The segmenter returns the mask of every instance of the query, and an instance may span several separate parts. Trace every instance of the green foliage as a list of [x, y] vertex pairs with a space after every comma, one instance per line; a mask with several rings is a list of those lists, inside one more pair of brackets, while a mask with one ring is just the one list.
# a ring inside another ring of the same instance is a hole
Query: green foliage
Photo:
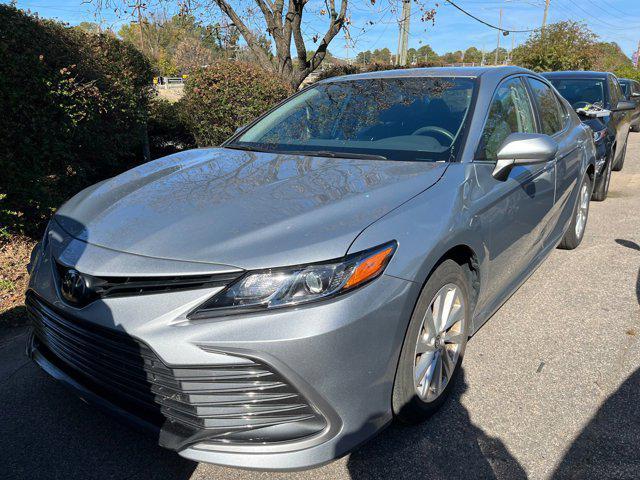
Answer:
[[277, 77], [253, 64], [223, 61], [207, 67], [195, 70], [189, 78], [185, 87], [185, 95], [181, 101], [188, 114], [188, 121], [190, 128], [199, 146], [218, 145], [233, 134], [237, 128], [249, 122], [291, 93], [288, 87]]
[[594, 48], [597, 36], [581, 23], [570, 21], [566, 21], [548, 25], [545, 29], [534, 32], [524, 44], [514, 49], [512, 53], [513, 63], [537, 71], [576, 70], [588, 70], [594, 67]]
[[[142, 33], [138, 22], [125, 23], [119, 30], [118, 34], [124, 41], [133, 44], [146, 55], [162, 76], [174, 76], [189, 72], [192, 68], [210, 64], [214, 59], [223, 57], [236, 49], [239, 36], [233, 28], [222, 28], [218, 25], [205, 25], [199, 21], [192, 15], [183, 14], [174, 16], [170, 18], [156, 18], [152, 16], [144, 19], [142, 23]], [[269, 47], [268, 41], [265, 36], [264, 40]]]
[[631, 59], [625, 54], [617, 43], [613, 42], [599, 42], [594, 45], [594, 60], [593, 69], [599, 71], [614, 71], [621, 68], [629, 67], [634, 68]]
[[151, 84], [152, 70], [147, 60], [135, 49], [109, 35], [90, 34], [80, 29], [67, 27], [57, 22], [40, 19], [8, 6], [0, 4], [0, 105], [2, 112], [0, 119], [0, 204], [0, 228], [8, 228], [14, 232], [36, 235], [53, 210], [64, 200], [84, 187], [115, 174], [141, 160], [143, 134], [148, 102], [152, 94]]
[[191, 133], [186, 119], [187, 115], [184, 109], [184, 105], [182, 101], [173, 103], [166, 100], [157, 98], [153, 100], [150, 104], [148, 123], [148, 131], [151, 154], [151, 158], [157, 158], [171, 154], [183, 150], [196, 147], [195, 139]]
[[617, 68], [614, 72], [618, 78], [626, 78], [635, 80], [640, 82], [640, 69], [635, 68], [631, 65], [627, 65], [622, 67]]

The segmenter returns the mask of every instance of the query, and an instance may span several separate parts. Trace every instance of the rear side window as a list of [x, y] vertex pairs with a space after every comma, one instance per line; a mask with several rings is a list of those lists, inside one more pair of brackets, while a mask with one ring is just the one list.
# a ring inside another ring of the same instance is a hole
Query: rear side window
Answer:
[[611, 107], [614, 108], [623, 97], [622, 91], [616, 79], [615, 80], [612, 76], [608, 76], [607, 82], [609, 86], [611, 102]]
[[518, 132], [527, 133], [535, 133], [535, 125], [531, 102], [525, 86], [520, 78], [515, 78], [503, 82], [496, 91], [493, 98], [483, 132], [477, 156], [478, 160], [496, 160], [498, 150], [506, 138], [512, 133]]
[[619, 82], [621, 88], [625, 97], [629, 97], [631, 92], [630, 91], [630, 84], [627, 82]]
[[565, 115], [564, 110], [561, 105], [555, 94], [549, 86], [542, 82], [532, 78], [528, 78], [529, 82], [533, 92], [534, 99], [537, 105], [539, 111], [541, 123], [542, 133], [552, 135], [562, 130], [564, 126], [564, 119]]

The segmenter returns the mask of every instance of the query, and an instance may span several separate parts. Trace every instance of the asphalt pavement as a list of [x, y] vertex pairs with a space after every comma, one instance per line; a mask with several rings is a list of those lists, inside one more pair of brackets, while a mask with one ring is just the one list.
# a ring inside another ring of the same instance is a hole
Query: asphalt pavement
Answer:
[[469, 342], [463, 366], [465, 375], [452, 397], [430, 421], [418, 427], [392, 426], [351, 454], [319, 469], [290, 473], [251, 472], [191, 462], [156, 446], [153, 440], [82, 402], [24, 357], [25, 329], [0, 330], [0, 477], [6, 479], [274, 479], [278, 478], [331, 479], [401, 478], [422, 479], [517, 479], [521, 478], [640, 479], [640, 167], [640, 134], [631, 133], [624, 171], [614, 172], [609, 199], [601, 203], [593, 201], [583, 244], [575, 251], [557, 250]]

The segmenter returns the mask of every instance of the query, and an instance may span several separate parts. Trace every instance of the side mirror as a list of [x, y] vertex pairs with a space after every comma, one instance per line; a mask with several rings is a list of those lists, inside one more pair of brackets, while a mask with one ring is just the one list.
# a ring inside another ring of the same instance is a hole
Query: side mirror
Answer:
[[615, 111], [621, 111], [632, 110], [636, 108], [636, 103], [632, 101], [622, 100], [621, 102], [620, 100], [616, 106]]
[[636, 92], [632, 92], [630, 96], [632, 97], [630, 98], [640, 98], [640, 93]]
[[497, 154], [497, 160], [496, 165], [492, 174], [495, 179], [503, 181], [507, 178], [512, 168], [518, 165], [529, 165], [545, 163], [551, 160], [555, 157], [558, 150], [558, 146], [557, 142], [547, 135], [542, 134], [520, 133], [511, 133], [502, 144]]

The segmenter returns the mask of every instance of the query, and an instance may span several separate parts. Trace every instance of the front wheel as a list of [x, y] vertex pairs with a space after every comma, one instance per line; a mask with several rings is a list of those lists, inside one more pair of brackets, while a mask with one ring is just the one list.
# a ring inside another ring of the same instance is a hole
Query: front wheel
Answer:
[[613, 171], [621, 171], [623, 168], [624, 163], [626, 154], [627, 145], [628, 141], [626, 141], [624, 146], [619, 159], [616, 163], [612, 168]]
[[589, 209], [589, 202], [592, 191], [590, 177], [586, 174], [579, 191], [574, 213], [569, 228], [562, 239], [558, 247], [562, 249], [572, 250], [578, 247], [582, 240], [585, 232]]
[[598, 178], [596, 180], [592, 197], [593, 201], [604, 201], [607, 197], [612, 173], [612, 159], [608, 158], [604, 167], [602, 175]]
[[422, 422], [434, 414], [449, 394], [460, 370], [460, 366], [468, 338], [471, 318], [468, 271], [453, 260], [446, 260], [438, 266], [426, 283], [417, 301], [405, 338], [396, 374], [392, 403], [394, 413], [402, 422], [414, 424]]

